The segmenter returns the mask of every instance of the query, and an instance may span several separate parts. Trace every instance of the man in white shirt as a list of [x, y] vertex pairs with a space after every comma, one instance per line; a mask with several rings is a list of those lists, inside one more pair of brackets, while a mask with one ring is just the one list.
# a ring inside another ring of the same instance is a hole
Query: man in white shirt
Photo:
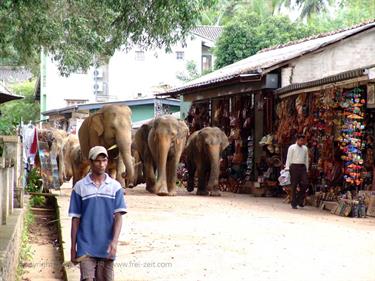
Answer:
[[309, 165], [308, 152], [308, 148], [304, 145], [305, 141], [304, 135], [297, 135], [297, 140], [295, 144], [291, 145], [288, 149], [287, 157], [285, 166], [285, 170], [290, 170], [292, 196], [291, 205], [293, 209], [297, 209], [297, 205], [304, 208], [304, 199], [307, 186], [308, 183], [307, 178], [307, 174]]

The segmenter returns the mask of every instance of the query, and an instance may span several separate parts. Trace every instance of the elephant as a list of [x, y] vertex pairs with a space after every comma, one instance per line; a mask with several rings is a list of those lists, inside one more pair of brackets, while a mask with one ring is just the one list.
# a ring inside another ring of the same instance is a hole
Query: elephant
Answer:
[[83, 156], [82, 158], [81, 150], [77, 136], [73, 135], [70, 135], [67, 141], [64, 146], [64, 159], [66, 172], [67, 180], [70, 180], [73, 176], [73, 186], [89, 172], [90, 168], [88, 161], [83, 161]]
[[203, 195], [220, 196], [220, 192], [218, 190], [218, 186], [220, 170], [220, 155], [229, 144], [228, 138], [223, 131], [222, 131], [217, 127], [206, 127], [193, 133], [188, 139], [185, 151], [186, 155], [186, 165], [188, 172], [188, 179], [187, 190], [190, 192], [194, 190], [194, 180], [196, 172], [198, 176], [198, 184], [197, 195]]
[[65, 171], [64, 162], [63, 149], [64, 141], [67, 136], [67, 132], [63, 131], [64, 130], [52, 129], [48, 129], [52, 134], [52, 143], [50, 148], [51, 154], [55, 155], [58, 166], [59, 185], [60, 184], [61, 185], [64, 183], [65, 179]]
[[131, 153], [134, 160], [134, 183], [135, 187], [137, 185], [145, 182], [144, 177], [143, 165], [142, 163], [140, 154], [136, 147], [135, 138], [135, 136], [136, 130], [132, 130], [132, 138]]
[[[74, 147], [78, 146], [79, 148], [79, 141], [78, 136], [71, 134], [69, 136], [64, 139], [63, 151], [64, 163], [65, 172], [64, 170], [65, 178], [65, 180], [68, 181], [72, 178], [73, 174], [74, 167], [73, 162], [74, 157], [72, 157], [72, 153], [71, 153]], [[75, 183], [74, 179], [73, 177], [73, 182]]]
[[[144, 174], [146, 181], [146, 189], [151, 192], [161, 196], [169, 195], [171, 196], [176, 195], [176, 174], [177, 166], [186, 143], [189, 130], [185, 122], [181, 121], [170, 115], [164, 115], [156, 118], [149, 123], [141, 126], [136, 133], [135, 138], [135, 142], [136, 148], [140, 154], [140, 157], [144, 166]], [[157, 177], [154, 175], [156, 170]]]
[[154, 193], [154, 186], [156, 181], [155, 176], [156, 165], [152, 156], [151, 151], [148, 145], [148, 136], [151, 129], [153, 125], [153, 121], [142, 125], [136, 132], [134, 136], [133, 147], [134, 154], [138, 154], [137, 155], [142, 164], [143, 177], [146, 183], [146, 188], [149, 192]]
[[[109, 151], [110, 161], [118, 161], [117, 166], [125, 165], [126, 169], [126, 176], [128, 187], [132, 187], [134, 179], [134, 165], [131, 153], [131, 111], [129, 107], [125, 105], [104, 105], [99, 111], [88, 117], [83, 121], [78, 133], [82, 156], [84, 161], [88, 161], [88, 154], [91, 147], [99, 145], [109, 149], [115, 145], [117, 145], [120, 156], [118, 160], [114, 160]], [[120, 183], [124, 183], [123, 173], [118, 170], [116, 178]]]

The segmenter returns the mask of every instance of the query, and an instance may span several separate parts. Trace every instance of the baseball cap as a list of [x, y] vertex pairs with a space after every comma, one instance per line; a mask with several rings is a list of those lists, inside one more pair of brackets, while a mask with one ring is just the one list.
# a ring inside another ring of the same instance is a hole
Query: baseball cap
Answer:
[[106, 148], [105, 148], [102, 146], [95, 146], [91, 148], [89, 152], [89, 159], [94, 160], [99, 156], [97, 155], [104, 154], [108, 159], [108, 154]]

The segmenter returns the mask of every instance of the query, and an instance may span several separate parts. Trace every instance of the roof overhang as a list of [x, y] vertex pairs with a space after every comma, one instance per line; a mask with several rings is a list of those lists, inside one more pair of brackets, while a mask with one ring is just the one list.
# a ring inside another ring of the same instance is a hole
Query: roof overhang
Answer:
[[164, 93], [159, 94], [156, 96], [163, 97], [170, 97], [177, 98], [181, 95], [185, 96], [186, 95], [190, 95], [196, 93], [200, 93], [209, 90], [211, 90], [225, 86], [228, 86], [234, 84], [242, 83], [257, 82], [261, 80], [262, 76], [260, 73], [243, 73], [245, 74], [240, 74], [224, 77], [208, 83], [203, 83], [197, 84], [192, 87], [187, 88], [181, 87], [181, 89], [177, 88], [171, 91]]
[[23, 99], [25, 97], [11, 93], [6, 87], [0, 84], [0, 104], [3, 103], [10, 101], [19, 99]]
[[305, 92], [318, 91], [328, 87], [337, 86], [343, 85], [343, 84], [367, 81], [374, 78], [371, 77], [370, 72], [375, 70], [371, 70], [375, 67], [375, 65], [370, 66], [362, 68], [343, 72], [333, 75], [329, 76], [323, 78], [302, 83], [297, 83], [286, 86], [275, 90], [275, 94], [282, 98]]
[[134, 106], [147, 105], [154, 105], [156, 101], [160, 101], [163, 104], [173, 106], [180, 106], [180, 100], [176, 99], [156, 98], [149, 98], [145, 99], [127, 100], [111, 102], [81, 104], [69, 106], [62, 108], [50, 110], [41, 113], [46, 116], [64, 114], [68, 114], [74, 112], [81, 112], [79, 111], [85, 112], [93, 110], [97, 110], [101, 108], [106, 105], [127, 105], [130, 107]]

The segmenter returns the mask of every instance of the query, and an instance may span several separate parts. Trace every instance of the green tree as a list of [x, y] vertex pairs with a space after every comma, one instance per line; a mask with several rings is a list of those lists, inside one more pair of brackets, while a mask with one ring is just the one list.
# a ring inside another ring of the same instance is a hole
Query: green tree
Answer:
[[368, 20], [375, 20], [375, 0], [342, 0], [338, 6], [333, 16], [329, 17], [325, 14], [316, 14], [311, 17], [308, 24], [321, 31], [321, 32], [337, 30], [337, 29], [346, 28]]
[[30, 81], [22, 83], [13, 85], [11, 89], [13, 93], [24, 96], [24, 99], [11, 101], [0, 105], [1, 118], [0, 119], [0, 134], [7, 135], [15, 134], [17, 125], [20, 123], [21, 119], [26, 122], [30, 121], [35, 121], [39, 119], [40, 109], [39, 104], [35, 103], [34, 99], [34, 95], [35, 81]]
[[220, 68], [224, 66], [253, 55], [262, 49], [306, 37], [316, 32], [314, 28], [302, 24], [297, 22], [293, 23], [286, 17], [280, 16], [266, 17], [268, 18], [263, 19], [255, 13], [246, 11], [237, 16], [225, 27], [223, 32], [217, 43], [214, 51], [216, 58], [215, 68]]
[[177, 73], [176, 78], [184, 82], [187, 82], [195, 79], [199, 77], [200, 77], [200, 75], [197, 69], [197, 67], [196, 63], [192, 60], [186, 62], [186, 71]]
[[[296, 1], [290, 0], [281, 0], [279, 4], [283, 4], [287, 7], [294, 9], [298, 9], [300, 12], [300, 18], [302, 19], [307, 18], [309, 21], [313, 15], [322, 14], [328, 12], [329, 7], [336, 1], [330, 0], [294, 0]], [[293, 5], [294, 3], [294, 7], [292, 7]]]
[[278, 13], [279, 10], [284, 1], [282, 0], [218, 0], [216, 4], [209, 8], [204, 9], [201, 14], [200, 24], [220, 26], [227, 25], [235, 15], [242, 10], [250, 10], [254, 12], [264, 18]]
[[13, 64], [31, 66], [39, 64], [41, 46], [58, 61], [61, 73], [66, 74], [78, 70], [84, 70], [92, 65], [110, 57], [116, 49], [122, 46], [129, 48], [136, 43], [146, 48], [151, 45], [168, 47], [186, 36], [187, 32], [196, 24], [201, 11], [206, 7], [210, 7], [217, 0], [123, 0], [119, 1], [111, 0], [106, 1], [100, 0], [39, 0], [27, 1], [1, 0], [0, 5], [0, 58], [11, 58]]

